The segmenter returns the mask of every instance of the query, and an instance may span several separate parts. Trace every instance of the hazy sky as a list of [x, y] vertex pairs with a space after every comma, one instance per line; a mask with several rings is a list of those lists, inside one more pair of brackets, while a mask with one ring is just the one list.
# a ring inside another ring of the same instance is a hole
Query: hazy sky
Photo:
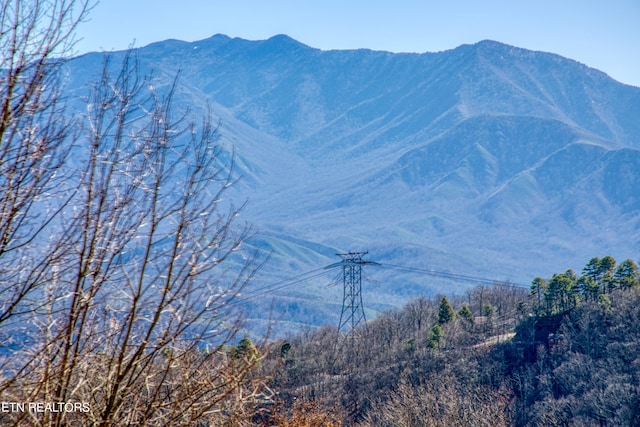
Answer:
[[79, 36], [83, 38], [77, 46], [80, 52], [124, 49], [133, 43], [138, 47], [170, 38], [188, 41], [200, 40], [219, 33], [251, 40], [265, 39], [277, 34], [286, 34], [312, 47], [323, 49], [366, 48], [396, 52], [436, 52], [487, 39], [491, 39], [519, 47], [556, 53], [601, 70], [623, 83], [640, 86], [640, 0], [343, 0], [304, 1], [281, 0], [102, 0], [91, 13], [89, 20], [80, 27]]

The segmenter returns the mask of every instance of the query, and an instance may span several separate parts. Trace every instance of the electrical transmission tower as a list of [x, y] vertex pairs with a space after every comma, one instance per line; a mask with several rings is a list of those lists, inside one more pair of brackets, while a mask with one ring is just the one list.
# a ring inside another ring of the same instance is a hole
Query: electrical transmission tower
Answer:
[[377, 263], [369, 261], [365, 261], [361, 258], [368, 252], [351, 252], [344, 254], [336, 254], [342, 258], [342, 261], [325, 267], [327, 269], [338, 267], [342, 267], [343, 275], [343, 285], [344, 289], [342, 309], [339, 324], [338, 331], [346, 334], [350, 332], [353, 333], [361, 322], [366, 321], [362, 299], [362, 266], [367, 265], [381, 265]]

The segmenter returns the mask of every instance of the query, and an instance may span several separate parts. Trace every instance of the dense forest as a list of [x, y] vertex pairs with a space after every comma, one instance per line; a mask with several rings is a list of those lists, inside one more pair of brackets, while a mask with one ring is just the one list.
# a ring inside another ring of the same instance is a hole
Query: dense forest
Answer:
[[533, 278], [530, 290], [502, 285], [478, 287], [461, 296], [412, 299], [400, 309], [384, 313], [347, 336], [339, 335], [335, 328], [324, 327], [272, 345], [271, 351], [262, 362], [262, 368], [271, 379], [269, 385], [274, 396], [253, 421], [267, 425], [449, 426], [454, 425], [481, 426], [587, 426], [640, 425], [640, 285], [637, 266], [631, 259], [618, 263], [610, 256], [591, 259], [579, 275], [570, 270], [547, 279]]

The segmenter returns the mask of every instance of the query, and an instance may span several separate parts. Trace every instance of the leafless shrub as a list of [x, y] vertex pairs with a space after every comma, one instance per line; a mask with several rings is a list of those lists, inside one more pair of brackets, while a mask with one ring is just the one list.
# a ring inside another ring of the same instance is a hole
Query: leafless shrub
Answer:
[[414, 386], [406, 382], [400, 384], [397, 391], [386, 399], [381, 399], [367, 416], [367, 420], [363, 425], [372, 426], [404, 427], [425, 426], [493, 426], [497, 427], [511, 425], [509, 413], [509, 394], [504, 390], [495, 390], [485, 387], [469, 384], [457, 384], [454, 378], [439, 374], [425, 378], [422, 384]]

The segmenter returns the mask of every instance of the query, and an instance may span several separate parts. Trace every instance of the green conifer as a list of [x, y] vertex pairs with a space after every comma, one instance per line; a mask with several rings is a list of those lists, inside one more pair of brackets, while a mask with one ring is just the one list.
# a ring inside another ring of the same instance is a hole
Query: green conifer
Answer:
[[455, 311], [446, 297], [443, 297], [440, 303], [438, 315], [438, 324], [441, 325], [451, 322], [455, 317]]
[[429, 348], [433, 349], [437, 349], [441, 347], [440, 346], [443, 336], [443, 332], [441, 326], [437, 324], [436, 323], [431, 330], [428, 342], [427, 344]]
[[474, 323], [474, 317], [468, 305], [464, 304], [462, 308], [458, 311], [458, 316], [469, 323], [472, 324]]

